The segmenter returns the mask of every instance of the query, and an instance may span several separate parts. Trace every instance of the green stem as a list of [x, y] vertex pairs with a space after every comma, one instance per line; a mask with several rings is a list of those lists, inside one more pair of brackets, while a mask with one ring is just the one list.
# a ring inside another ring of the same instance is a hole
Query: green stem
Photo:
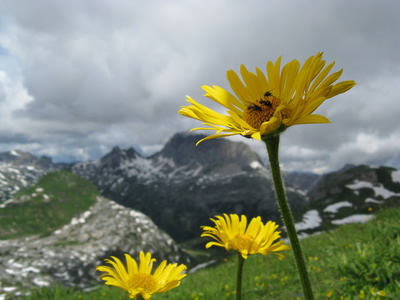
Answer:
[[293, 252], [301, 282], [305, 299], [310, 300], [314, 299], [310, 281], [307, 270], [303, 253], [295, 227], [291, 211], [286, 197], [281, 174], [279, 162], [279, 135], [272, 135], [274, 136], [269, 136], [264, 139], [267, 148], [274, 185], [277, 199], [285, 226], [290, 240], [291, 246]]
[[242, 256], [241, 253], [238, 252], [238, 266], [237, 273], [236, 292], [236, 300], [241, 300], [241, 293], [242, 281], [243, 265], [245, 260]]
[[136, 297], [137, 300], [144, 300], [144, 298], [140, 295], [142, 294], [138, 294]]

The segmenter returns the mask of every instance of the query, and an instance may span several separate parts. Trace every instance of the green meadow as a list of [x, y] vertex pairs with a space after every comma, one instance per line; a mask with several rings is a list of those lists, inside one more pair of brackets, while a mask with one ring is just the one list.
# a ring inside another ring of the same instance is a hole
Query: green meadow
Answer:
[[74, 216], [89, 209], [94, 204], [99, 193], [94, 185], [87, 180], [75, 174], [65, 171], [57, 171], [45, 175], [40, 179], [36, 185], [16, 193], [14, 196], [15, 201], [9, 204], [1, 210], [0, 225], [0, 240], [22, 237], [32, 235], [44, 235], [48, 234], [64, 225], [69, 223]]
[[[389, 208], [378, 213], [374, 219], [365, 224], [354, 224], [344, 225], [335, 230], [301, 240], [311, 278], [314, 292], [315, 299], [400, 299], [400, 208]], [[265, 257], [260, 255], [251, 256], [244, 264], [243, 285], [243, 299], [253, 300], [262, 299], [278, 299], [287, 300], [302, 299], [302, 294], [300, 284], [291, 252], [285, 251], [286, 257], [282, 260], [273, 255]], [[153, 295], [152, 299], [191, 299], [195, 300], [206, 299], [235, 299], [236, 255], [233, 253], [222, 262], [198, 271], [184, 278], [180, 286], [165, 293]], [[23, 299], [41, 299], [55, 300], [82, 299], [86, 300], [103, 299], [129, 299], [128, 294], [118, 288], [98, 284], [98, 288], [89, 292], [85, 292], [63, 287], [43, 288], [32, 291], [30, 296]], [[222, 252], [226, 250], [221, 248], [216, 249]]]

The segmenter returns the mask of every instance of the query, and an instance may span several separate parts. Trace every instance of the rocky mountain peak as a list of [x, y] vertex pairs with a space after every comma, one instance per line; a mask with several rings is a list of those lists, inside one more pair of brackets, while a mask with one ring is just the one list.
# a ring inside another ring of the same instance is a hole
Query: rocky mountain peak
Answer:
[[247, 145], [241, 142], [232, 142], [226, 139], [214, 139], [205, 141], [196, 146], [196, 143], [200, 140], [206, 137], [205, 135], [184, 133], [177, 133], [167, 142], [162, 150], [154, 156], [156, 157], [161, 156], [172, 159], [177, 166], [188, 165], [196, 163], [204, 167], [217, 164], [234, 163], [242, 166], [248, 166], [255, 161], [261, 163], [260, 159], [254, 151]]
[[139, 157], [141, 155], [132, 148], [132, 147], [128, 149], [124, 150], [117, 146], [116, 145], [109, 153], [102, 157], [100, 161], [103, 166], [118, 166], [127, 161], [135, 159], [138, 155]]
[[54, 168], [54, 166], [51, 157], [45, 156], [37, 157], [27, 152], [19, 150], [14, 150], [6, 152], [0, 153], [0, 164], [7, 164], [15, 166], [24, 166], [28, 165], [37, 167], [42, 168]]

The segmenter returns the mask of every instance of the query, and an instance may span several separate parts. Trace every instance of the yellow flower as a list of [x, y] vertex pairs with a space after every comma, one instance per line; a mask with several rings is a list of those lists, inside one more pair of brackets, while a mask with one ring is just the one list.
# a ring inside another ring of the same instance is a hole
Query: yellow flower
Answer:
[[382, 290], [380, 291], [378, 291], [377, 294], [381, 296], [386, 296], [386, 292]]
[[155, 259], [151, 257], [151, 253], [146, 253], [140, 252], [140, 262], [138, 266], [135, 260], [130, 255], [125, 254], [127, 269], [118, 258], [112, 256], [114, 261], [108, 259], [104, 260], [112, 266], [97, 266], [96, 271], [106, 272], [100, 276], [100, 279], [104, 280], [106, 285], [111, 285], [116, 286], [129, 292], [129, 297], [134, 298], [139, 294], [145, 299], [150, 299], [153, 294], [167, 291], [180, 285], [180, 280], [188, 274], [183, 273], [187, 267], [185, 265], [169, 264], [164, 260], [158, 267], [152, 275], [151, 273]]
[[207, 137], [203, 140], [239, 134], [243, 136], [261, 140], [263, 136], [273, 133], [284, 131], [287, 127], [300, 124], [321, 123], [329, 123], [328, 118], [313, 113], [325, 100], [347, 91], [355, 85], [355, 81], [344, 81], [334, 84], [342, 74], [342, 70], [327, 76], [334, 65], [334, 61], [324, 68], [326, 62], [322, 58], [322, 53], [309, 57], [300, 69], [300, 63], [296, 60], [291, 61], [281, 69], [281, 56], [275, 63], [268, 61], [266, 68], [267, 77], [258, 67], [255, 73], [249, 72], [243, 64], [239, 70], [244, 82], [239, 77], [234, 70], [227, 71], [227, 79], [236, 97], [224, 89], [218, 86], [201, 86], [206, 93], [205, 96], [223, 106], [227, 109], [227, 116], [202, 105], [187, 95], [186, 100], [193, 105], [180, 107], [179, 113], [185, 116], [202, 121], [206, 127], [193, 128], [192, 130], [216, 130], [215, 134]]
[[283, 241], [274, 242], [280, 238], [280, 231], [275, 231], [278, 227], [275, 222], [270, 221], [265, 224], [261, 221], [261, 217], [253, 218], [247, 226], [247, 219], [245, 215], [241, 215], [240, 220], [237, 214], [224, 215], [224, 217], [220, 216], [215, 216], [216, 219], [209, 219], [215, 223], [215, 227], [202, 226], [203, 232], [201, 237], [210, 237], [216, 240], [207, 243], [206, 248], [213, 246], [223, 247], [228, 251], [232, 249], [240, 253], [244, 259], [247, 259], [248, 255], [258, 253], [263, 255], [274, 254], [284, 257], [281, 253], [275, 253], [278, 251], [291, 249], [288, 245], [283, 245]]

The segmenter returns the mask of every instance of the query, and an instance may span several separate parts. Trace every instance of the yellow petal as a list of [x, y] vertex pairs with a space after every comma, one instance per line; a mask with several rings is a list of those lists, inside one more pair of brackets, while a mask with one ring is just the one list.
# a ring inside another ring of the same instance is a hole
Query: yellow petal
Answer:
[[294, 125], [303, 124], [322, 123], [330, 123], [330, 120], [325, 117], [321, 115], [314, 114], [312, 115], [308, 115], [301, 118], [293, 122], [290, 126]]

